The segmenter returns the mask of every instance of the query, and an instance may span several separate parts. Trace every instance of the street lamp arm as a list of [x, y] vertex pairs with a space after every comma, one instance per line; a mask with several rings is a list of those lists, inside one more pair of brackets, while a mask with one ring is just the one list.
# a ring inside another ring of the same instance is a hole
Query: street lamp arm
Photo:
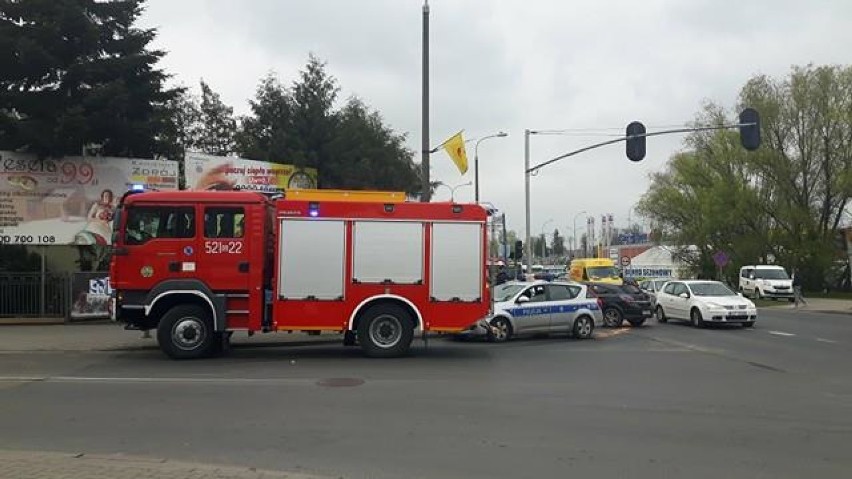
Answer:
[[508, 134], [504, 132], [500, 132], [495, 134], [488, 135], [476, 140], [475, 147], [475, 152], [481, 142], [487, 139], [500, 137], [504, 137], [508, 136]]
[[680, 133], [687, 133], [701, 131], [722, 130], [754, 125], [756, 123], [743, 123], [739, 124], [735, 124], [707, 127], [681, 128], [641, 134], [635, 135], [629, 135], [591, 145], [577, 150], [572, 151], [527, 169], [525, 173], [533, 174], [542, 168], [558, 161], [587, 151], [605, 146], [638, 138], [656, 136], [667, 134]]
[[478, 203], [480, 199], [479, 194], [479, 189], [478, 156], [478, 147], [481, 142], [487, 139], [493, 138], [504, 137], [508, 136], [508, 134], [502, 131], [498, 132], [498, 133], [485, 136], [477, 140], [475, 144], [474, 153], [474, 180], [475, 184], [474, 188], [475, 190], [474, 194], [475, 200]]

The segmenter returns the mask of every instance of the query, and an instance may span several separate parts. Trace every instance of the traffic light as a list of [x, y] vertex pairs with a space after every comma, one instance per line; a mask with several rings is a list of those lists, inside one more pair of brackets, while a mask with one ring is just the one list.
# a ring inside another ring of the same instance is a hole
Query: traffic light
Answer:
[[523, 256], [523, 243], [520, 239], [515, 242], [514, 249], [514, 256], [516, 260], [520, 260]]
[[633, 138], [629, 138], [634, 135], [644, 135], [646, 132], [645, 126], [641, 122], [635, 121], [628, 124], [626, 131], [626, 135], [628, 138], [626, 141], [626, 156], [632, 161], [637, 162], [644, 159], [646, 152], [646, 137], [644, 136]]
[[740, 114], [739, 119], [740, 127], [739, 127], [742, 146], [747, 150], [752, 151], [758, 149], [761, 143], [760, 123], [759, 114], [754, 108], [745, 108]]

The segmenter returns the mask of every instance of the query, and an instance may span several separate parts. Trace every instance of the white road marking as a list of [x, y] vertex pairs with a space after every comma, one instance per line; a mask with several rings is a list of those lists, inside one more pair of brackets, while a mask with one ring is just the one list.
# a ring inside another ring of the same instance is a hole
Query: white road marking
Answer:
[[769, 334], [787, 337], [797, 336], [795, 334], [791, 333], [784, 332], [780, 331], [769, 331], [768, 330]]
[[825, 343], [836, 344], [837, 342], [837, 341], [821, 338], [816, 338], [816, 341]]
[[82, 383], [183, 383], [206, 384], [294, 384], [315, 382], [318, 378], [208, 378], [186, 377], [90, 377], [68, 376], [0, 376], [0, 382], [59, 382]]

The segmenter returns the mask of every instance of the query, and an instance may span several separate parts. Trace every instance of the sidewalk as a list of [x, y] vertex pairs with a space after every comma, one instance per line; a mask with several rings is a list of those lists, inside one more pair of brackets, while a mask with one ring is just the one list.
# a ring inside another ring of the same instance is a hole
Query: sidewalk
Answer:
[[[0, 352], [30, 352], [34, 351], [53, 352], [117, 351], [157, 349], [156, 331], [151, 331], [151, 338], [143, 338], [143, 332], [125, 330], [122, 324], [106, 322], [86, 323], [23, 326], [15, 325], [0, 325]], [[342, 335], [327, 333], [314, 337], [303, 333], [259, 333], [249, 338], [245, 332], [235, 332], [231, 341], [233, 345], [248, 344], [272, 344], [291, 345], [299, 343], [322, 342], [342, 342]]]
[[[807, 305], [805, 306], [800, 305], [799, 310], [804, 311], [824, 313], [847, 314], [852, 314], [852, 300], [817, 298], [805, 298]], [[775, 304], [761, 307], [772, 309], [793, 309], [793, 303], [790, 303], [786, 301], [779, 301]]]
[[144, 458], [121, 455], [99, 455], [0, 450], [0, 479], [16, 479], [20, 478], [39, 479], [57, 479], [130, 478], [159, 479], [318, 479], [321, 476], [313, 476], [297, 473], [263, 470], [247, 467], [235, 467]]

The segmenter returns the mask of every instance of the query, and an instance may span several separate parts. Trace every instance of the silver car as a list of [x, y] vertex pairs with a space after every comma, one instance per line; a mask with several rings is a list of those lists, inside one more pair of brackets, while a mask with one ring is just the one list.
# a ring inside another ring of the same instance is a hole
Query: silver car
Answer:
[[656, 301], [657, 293], [662, 290], [666, 283], [672, 280], [670, 279], [650, 279], [648, 280], [644, 280], [639, 283], [639, 288], [644, 292], [648, 294], [650, 298], [652, 308], [656, 305]]
[[495, 306], [493, 314], [483, 321], [485, 329], [490, 329], [490, 337], [497, 342], [507, 341], [515, 335], [530, 333], [571, 333], [575, 338], [586, 339], [591, 338], [595, 327], [603, 324], [601, 306], [597, 299], [587, 297], [587, 289], [585, 285], [569, 282], [553, 282], [537, 281], [535, 282], [507, 282], [495, 288], [494, 295]]

